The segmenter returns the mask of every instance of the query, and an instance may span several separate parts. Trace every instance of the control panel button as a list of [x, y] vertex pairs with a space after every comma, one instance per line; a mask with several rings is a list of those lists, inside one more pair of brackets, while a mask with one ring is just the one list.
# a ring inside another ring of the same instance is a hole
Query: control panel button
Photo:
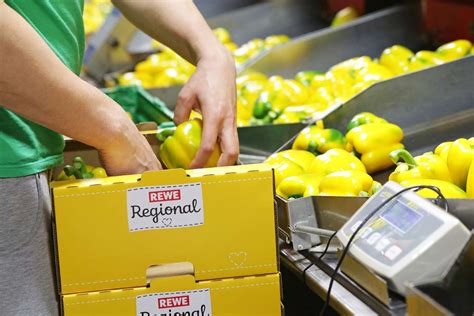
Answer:
[[390, 240], [386, 239], [388, 238], [383, 238], [375, 245], [375, 249], [379, 251], [380, 251], [384, 250], [390, 243]]
[[367, 242], [368, 244], [373, 245], [381, 236], [381, 234], [377, 232], [374, 233], [368, 237]]
[[393, 245], [386, 251], [384, 255], [388, 258], [388, 259], [393, 260], [397, 257], [399, 256], [402, 251], [403, 250], [399, 247], [395, 245]]

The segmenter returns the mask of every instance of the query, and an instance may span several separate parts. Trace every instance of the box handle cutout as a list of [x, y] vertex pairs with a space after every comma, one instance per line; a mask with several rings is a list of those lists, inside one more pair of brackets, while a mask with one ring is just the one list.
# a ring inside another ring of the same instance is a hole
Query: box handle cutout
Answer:
[[179, 263], [174, 263], [159, 265], [153, 265], [147, 268], [146, 274], [147, 284], [148, 288], [153, 279], [160, 278], [177, 276], [188, 275], [194, 276], [194, 267], [192, 263], [188, 262], [177, 262]]

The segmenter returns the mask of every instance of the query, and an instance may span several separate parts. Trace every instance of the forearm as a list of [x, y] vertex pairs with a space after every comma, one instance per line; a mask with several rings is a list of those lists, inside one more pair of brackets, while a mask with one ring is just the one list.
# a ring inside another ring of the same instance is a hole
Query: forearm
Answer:
[[6, 108], [30, 120], [63, 134], [100, 149], [114, 141], [118, 141], [123, 131], [134, 127], [121, 107], [98, 90], [82, 80], [66, 67], [28, 23], [19, 15], [0, 0], [0, 77], [0, 104]]
[[147, 1], [127, 0], [113, 0], [114, 5], [118, 7], [127, 18], [134, 24], [153, 38], [158, 40], [162, 43], [171, 48], [188, 61], [196, 65], [203, 57], [216, 58], [227, 58], [227, 52], [215, 37], [204, 19], [194, 4], [191, 0], [151, 0]]
[[196, 70], [179, 94], [176, 105], [174, 121], [179, 124], [188, 119], [192, 109], [198, 111], [203, 115], [202, 139], [199, 151], [191, 164], [191, 168], [204, 167], [218, 141], [223, 152], [218, 162], [220, 166], [233, 164], [237, 158], [239, 147], [235, 118], [236, 104], [235, 77], [236, 73], [234, 61], [229, 51], [221, 45], [191, 0], [112, 0], [129, 20], [152, 37], [171, 48], [190, 62], [197, 66]]

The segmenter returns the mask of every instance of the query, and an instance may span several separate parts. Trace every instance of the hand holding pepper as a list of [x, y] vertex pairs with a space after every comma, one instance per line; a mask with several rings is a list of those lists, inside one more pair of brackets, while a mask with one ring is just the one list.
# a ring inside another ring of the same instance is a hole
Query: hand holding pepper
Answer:
[[179, 95], [175, 111], [175, 120], [176, 124], [182, 123], [188, 119], [192, 109], [196, 110], [202, 114], [203, 118], [202, 140], [199, 149], [189, 168], [197, 168], [205, 166], [213, 153], [216, 144], [220, 144], [222, 153], [217, 164], [220, 166], [234, 164], [237, 158], [239, 150], [239, 146], [236, 123], [236, 101], [235, 78], [235, 68], [234, 63], [227, 51], [214, 59], [202, 59], [197, 64], [196, 72], [192, 76], [188, 82], [183, 88]]
[[[199, 150], [202, 140], [201, 136], [203, 128], [203, 124], [201, 118], [194, 118], [179, 125], [175, 128], [168, 128], [160, 131], [157, 136], [159, 140], [163, 142], [159, 149], [161, 159], [168, 169], [177, 168], [189, 169]], [[215, 167], [218, 163], [219, 158], [221, 155], [221, 151], [218, 145], [215, 144], [211, 154], [204, 167]]]

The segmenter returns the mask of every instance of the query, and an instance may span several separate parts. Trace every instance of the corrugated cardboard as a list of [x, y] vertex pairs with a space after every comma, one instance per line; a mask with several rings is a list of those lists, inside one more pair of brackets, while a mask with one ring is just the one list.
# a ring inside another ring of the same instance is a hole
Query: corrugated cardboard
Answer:
[[154, 279], [149, 287], [132, 288], [124, 290], [66, 295], [62, 296], [62, 304], [64, 315], [69, 316], [112, 315], [117, 316], [123, 315], [152, 316], [179, 316], [236, 315], [260, 316], [269, 315], [281, 315], [280, 296], [280, 278], [279, 273], [261, 276], [196, 282], [191, 275]]
[[[65, 294], [140, 287], [146, 285], [146, 270], [151, 266], [179, 262], [191, 262], [194, 267], [194, 274], [197, 281], [278, 273], [276, 248], [273, 173], [269, 167], [262, 165], [247, 165], [185, 171], [181, 169], [159, 171], [136, 175], [53, 183], [54, 217], [59, 268], [60, 293]], [[182, 190], [183, 199], [189, 190], [202, 191], [202, 218], [183, 225], [178, 223], [181, 218], [187, 219], [188, 214], [170, 219], [162, 214], [158, 218], [156, 225], [134, 226], [138, 220], [154, 218], [148, 212], [136, 213], [132, 220], [130, 213], [130, 195], [139, 194], [148, 200], [143, 203], [166, 206], [167, 201], [155, 200], [152, 204], [150, 196], [159, 191]]]

